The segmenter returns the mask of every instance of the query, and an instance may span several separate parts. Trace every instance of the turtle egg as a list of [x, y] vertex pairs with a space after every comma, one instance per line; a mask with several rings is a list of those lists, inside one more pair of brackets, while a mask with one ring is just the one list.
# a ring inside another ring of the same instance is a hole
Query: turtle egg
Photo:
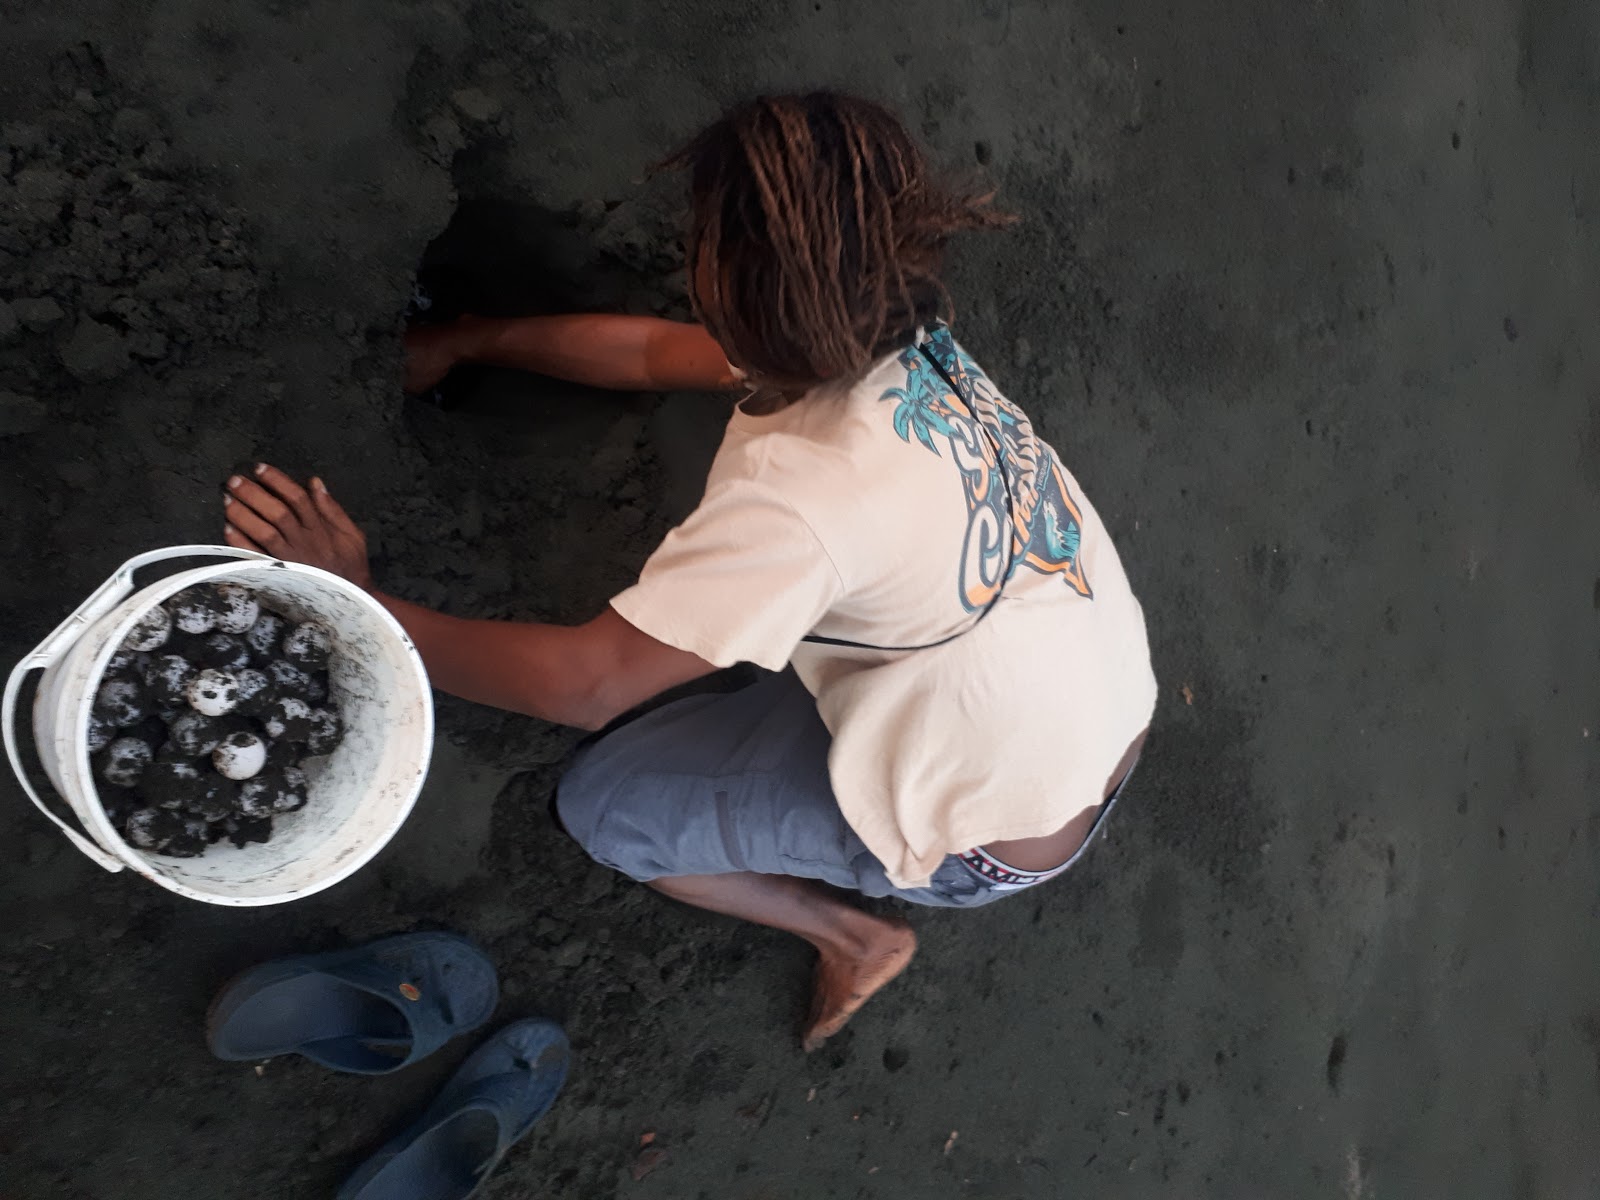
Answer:
[[208, 844], [208, 827], [205, 821], [192, 817], [180, 819], [180, 831], [157, 848], [156, 852], [167, 856], [183, 858], [198, 857], [204, 853]]
[[106, 751], [106, 761], [101, 774], [107, 782], [119, 787], [132, 787], [137, 785], [153, 758], [153, 751], [148, 743], [137, 738], [123, 737], [112, 741]]
[[190, 811], [208, 821], [219, 821], [231, 814], [235, 807], [238, 788], [236, 783], [217, 774], [210, 774], [204, 793], [191, 804]]
[[304, 774], [293, 767], [282, 771], [266, 772], [242, 785], [239, 797], [239, 812], [245, 816], [256, 817], [296, 811], [305, 806], [308, 786]]
[[252, 593], [242, 585], [231, 583], [222, 583], [215, 586], [214, 593], [220, 608], [216, 629], [229, 634], [244, 634], [254, 626], [261, 614], [260, 606]]
[[155, 808], [143, 808], [134, 811], [127, 818], [124, 828], [124, 835], [130, 844], [140, 849], [154, 849], [183, 834], [183, 821], [173, 813]]
[[271, 706], [263, 719], [263, 726], [269, 737], [294, 742], [304, 742], [312, 731], [312, 708], [303, 700], [290, 695], [279, 699]]
[[305, 740], [307, 755], [320, 756], [331, 753], [342, 741], [344, 732], [340, 717], [335, 711], [325, 708], [317, 708], [310, 713], [310, 731]]
[[217, 669], [235, 672], [249, 666], [251, 659], [250, 648], [242, 637], [218, 630], [205, 635], [200, 639], [198, 656], [205, 665]]
[[196, 673], [196, 668], [188, 659], [176, 654], [165, 654], [153, 658], [148, 662], [144, 676], [145, 684], [152, 698], [158, 705], [175, 703], [186, 698], [188, 685]]
[[184, 754], [196, 757], [208, 754], [215, 749], [222, 737], [224, 730], [217, 720], [193, 710], [189, 710], [180, 714], [169, 726], [169, 735], [172, 745]]
[[127, 677], [114, 677], [104, 681], [98, 689], [92, 712], [115, 726], [135, 725], [147, 715], [148, 707], [141, 688], [137, 682]]
[[245, 635], [246, 640], [254, 654], [261, 659], [268, 659], [277, 652], [279, 642], [287, 626], [285, 619], [269, 611], [262, 611], [259, 617]]
[[150, 657], [148, 653], [129, 649], [124, 646], [118, 648], [107, 661], [103, 674], [107, 676], [114, 675], [123, 675], [142, 676], [148, 665]]
[[251, 818], [270, 817], [275, 810], [275, 802], [280, 791], [277, 779], [270, 774], [250, 779], [241, 786], [237, 800], [237, 810], [242, 816]]
[[188, 685], [187, 694], [190, 705], [196, 712], [213, 717], [221, 716], [233, 711], [238, 701], [238, 682], [231, 673], [209, 668], [197, 673]]
[[266, 761], [266, 748], [260, 739], [250, 733], [238, 732], [225, 737], [212, 753], [212, 761], [218, 773], [231, 780], [248, 780], [259, 774]]
[[86, 726], [86, 736], [87, 748], [92, 755], [106, 748], [116, 736], [116, 726], [101, 716], [91, 713]]
[[313, 678], [298, 666], [286, 659], [275, 659], [266, 666], [266, 672], [283, 693], [308, 700], [313, 689]]
[[296, 626], [284, 636], [281, 649], [284, 656], [297, 665], [306, 668], [320, 668], [328, 662], [332, 644], [331, 634], [327, 627], [317, 622], [307, 622]]
[[122, 643], [121, 649], [130, 652], [146, 652], [156, 650], [167, 642], [172, 630], [173, 620], [172, 614], [165, 606], [157, 605], [140, 617]]
[[237, 689], [237, 711], [249, 715], [260, 715], [277, 695], [271, 680], [266, 673], [254, 668], [246, 668], [235, 673]]
[[172, 611], [172, 622], [180, 632], [197, 636], [215, 630], [223, 606], [208, 590], [190, 589], [168, 601]]
[[306, 806], [309, 784], [305, 772], [296, 766], [284, 769], [279, 777], [280, 786], [276, 795], [272, 800], [274, 812], [281, 813], [297, 811]]
[[141, 779], [141, 789], [148, 801], [158, 807], [173, 810], [189, 807], [204, 797], [209, 783], [194, 761], [185, 759], [173, 760], [159, 757], [146, 769]]

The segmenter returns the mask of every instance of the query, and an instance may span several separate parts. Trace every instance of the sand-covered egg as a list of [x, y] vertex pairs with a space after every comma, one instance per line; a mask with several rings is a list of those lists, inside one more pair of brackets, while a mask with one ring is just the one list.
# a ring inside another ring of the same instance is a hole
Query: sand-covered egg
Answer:
[[111, 742], [106, 749], [101, 775], [107, 782], [120, 787], [132, 787], [139, 784], [146, 769], [152, 763], [154, 756], [153, 748], [147, 741], [132, 737], [120, 737]]
[[184, 833], [183, 819], [172, 812], [158, 808], [148, 807], [135, 810], [124, 821], [123, 835], [130, 844], [140, 849], [155, 850]]
[[146, 663], [143, 678], [146, 689], [152, 701], [158, 706], [173, 705], [186, 701], [188, 686], [197, 672], [195, 664], [181, 655], [168, 653], [151, 656]]
[[274, 657], [278, 652], [279, 644], [289, 624], [283, 617], [269, 611], [262, 611], [259, 617], [245, 635], [247, 643], [258, 660], [265, 661]]
[[255, 818], [270, 817], [275, 811], [274, 805], [280, 790], [278, 773], [274, 772], [250, 779], [241, 784], [237, 800], [237, 810], [242, 816]]
[[237, 700], [236, 711], [247, 716], [260, 716], [266, 711], [271, 702], [277, 695], [277, 691], [270, 678], [265, 672], [253, 667], [247, 667], [235, 673], [235, 680], [237, 687]]
[[288, 768], [282, 771], [267, 772], [241, 785], [238, 804], [239, 813], [247, 816], [258, 817], [284, 814], [304, 807], [307, 799], [307, 782], [304, 773], [295, 768]]
[[309, 780], [304, 770], [296, 766], [284, 768], [281, 774], [281, 787], [278, 795], [274, 800], [275, 812], [282, 813], [297, 811], [305, 806], [308, 800], [309, 788]]
[[129, 676], [114, 676], [104, 680], [98, 689], [91, 709], [92, 714], [117, 727], [122, 727], [136, 724], [150, 714], [150, 704], [141, 683]]
[[146, 799], [157, 807], [173, 810], [189, 808], [204, 797], [207, 790], [209, 771], [204, 771], [203, 761], [164, 758], [159, 755], [145, 770], [140, 780], [140, 787]]
[[270, 738], [296, 743], [305, 742], [313, 729], [312, 716], [313, 710], [308, 702], [293, 696], [284, 696], [275, 701], [262, 719], [263, 728]]
[[122, 643], [121, 649], [130, 652], [146, 652], [153, 651], [166, 644], [173, 627], [173, 615], [165, 606], [157, 605], [142, 615], [134, 625]]
[[197, 857], [204, 853], [210, 841], [208, 823], [192, 816], [182, 818], [182, 831], [157, 848], [156, 852], [167, 856], [184, 858]]
[[86, 725], [86, 737], [87, 749], [92, 755], [106, 748], [116, 736], [118, 727], [102, 716], [91, 712]]
[[216, 621], [216, 628], [223, 633], [238, 635], [247, 633], [256, 623], [261, 615], [260, 605], [255, 596], [248, 588], [236, 583], [219, 583], [213, 588], [219, 609]]
[[207, 773], [206, 789], [190, 806], [189, 811], [209, 822], [222, 821], [235, 811], [239, 784], [218, 774], [214, 771]]
[[235, 672], [251, 665], [252, 657], [248, 644], [243, 637], [217, 630], [200, 637], [195, 654], [202, 666]]
[[152, 654], [146, 652], [131, 650], [123, 646], [114, 651], [108, 660], [103, 671], [103, 676], [120, 675], [129, 675], [141, 678]]
[[282, 694], [309, 700], [314, 689], [311, 675], [302, 668], [286, 659], [279, 658], [271, 661], [266, 665], [265, 670], [275, 685]]
[[218, 620], [222, 613], [222, 604], [210, 589], [200, 588], [191, 588], [166, 601], [171, 610], [173, 627], [184, 634], [199, 635], [210, 632], [217, 627]]
[[231, 780], [248, 780], [258, 775], [266, 763], [267, 753], [265, 743], [253, 734], [241, 731], [230, 734], [222, 740], [212, 752], [211, 761], [218, 773]]
[[309, 670], [321, 668], [327, 664], [332, 649], [332, 636], [327, 626], [315, 621], [300, 624], [288, 631], [282, 639], [281, 650], [284, 657], [299, 666]]
[[329, 754], [342, 742], [344, 734], [343, 723], [337, 712], [328, 708], [318, 708], [311, 711], [309, 719], [310, 728], [305, 740], [306, 753], [310, 756], [321, 756]]
[[211, 753], [227, 731], [218, 720], [191, 709], [180, 714], [167, 728], [171, 743], [186, 756], [199, 757]]
[[196, 673], [187, 686], [187, 696], [190, 706], [197, 712], [210, 717], [220, 717], [232, 712], [238, 704], [238, 689], [237, 680], [231, 672], [208, 668]]

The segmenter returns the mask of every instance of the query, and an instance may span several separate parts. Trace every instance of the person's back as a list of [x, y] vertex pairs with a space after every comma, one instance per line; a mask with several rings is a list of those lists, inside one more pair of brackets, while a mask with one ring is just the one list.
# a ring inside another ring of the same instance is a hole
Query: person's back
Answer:
[[[735, 411], [700, 509], [663, 544], [636, 587], [613, 601], [624, 617], [713, 661], [752, 661], [776, 670], [792, 662], [833, 737], [829, 763], [833, 789], [846, 818], [898, 887], [923, 887], [946, 854], [987, 843], [1048, 836], [1103, 800], [1106, 782], [1149, 718], [1155, 697], [1143, 622], [1108, 534], [1058, 457], [940, 324], [848, 385], [823, 385], [769, 416]], [[729, 572], [714, 544], [742, 545], [761, 543], [761, 568]], [[709, 575], [725, 579], [721, 588], [703, 586]]]

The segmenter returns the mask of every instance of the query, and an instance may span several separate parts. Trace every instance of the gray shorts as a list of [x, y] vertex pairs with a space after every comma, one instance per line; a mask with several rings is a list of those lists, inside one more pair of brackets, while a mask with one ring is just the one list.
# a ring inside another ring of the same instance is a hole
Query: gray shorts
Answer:
[[1068, 862], [1048, 873], [1015, 872], [979, 851], [946, 856], [925, 888], [897, 888], [843, 817], [831, 787], [827, 762], [831, 738], [802, 682], [789, 670], [734, 693], [696, 696], [668, 704], [607, 735], [584, 750], [558, 785], [557, 804], [562, 824], [595, 860], [642, 882], [662, 877], [750, 872], [811, 878], [872, 897], [894, 896], [918, 904], [949, 907], [978, 907], [1060, 873], [1078, 860], [1099, 833], [1122, 788], [1103, 806], [1083, 846]]

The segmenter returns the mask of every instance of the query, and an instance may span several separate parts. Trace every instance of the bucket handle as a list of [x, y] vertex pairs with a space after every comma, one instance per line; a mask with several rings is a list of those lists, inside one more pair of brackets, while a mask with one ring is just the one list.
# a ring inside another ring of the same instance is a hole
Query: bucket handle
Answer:
[[48, 668], [76, 642], [86, 628], [110, 610], [133, 590], [132, 573], [148, 565], [175, 558], [200, 557], [273, 560], [270, 556], [226, 546], [212, 545], [182, 545], [150, 551], [128, 560], [28, 655], [17, 664], [7, 680], [1, 713], [5, 749], [14, 773], [23, 790], [45, 816], [55, 823], [78, 850], [109, 872], [121, 871], [125, 864], [66, 823], [45, 804], [31, 782], [22, 763], [16, 730], [16, 705], [24, 681], [29, 672]]

